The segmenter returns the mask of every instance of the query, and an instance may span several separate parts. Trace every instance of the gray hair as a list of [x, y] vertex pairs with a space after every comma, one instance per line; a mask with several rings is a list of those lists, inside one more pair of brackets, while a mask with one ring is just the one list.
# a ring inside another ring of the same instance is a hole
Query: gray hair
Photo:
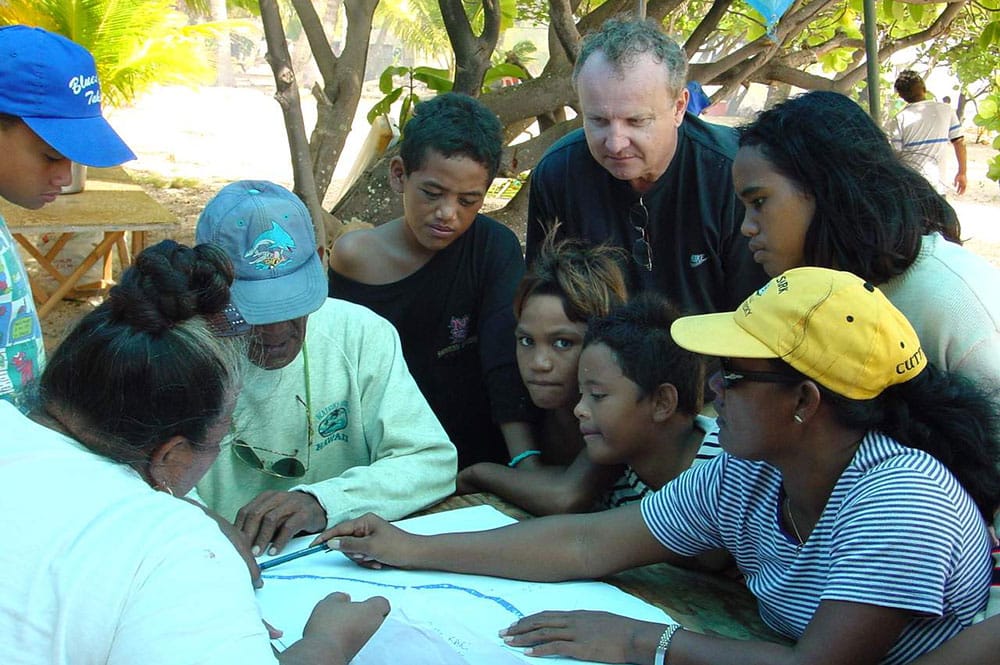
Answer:
[[608, 19], [599, 30], [584, 37], [573, 71], [572, 79], [575, 86], [584, 63], [592, 55], [599, 50], [620, 74], [635, 63], [645, 54], [649, 54], [655, 62], [663, 64], [666, 73], [668, 90], [675, 99], [687, 84], [687, 56], [677, 43], [663, 33], [659, 25], [653, 20], [619, 19]]

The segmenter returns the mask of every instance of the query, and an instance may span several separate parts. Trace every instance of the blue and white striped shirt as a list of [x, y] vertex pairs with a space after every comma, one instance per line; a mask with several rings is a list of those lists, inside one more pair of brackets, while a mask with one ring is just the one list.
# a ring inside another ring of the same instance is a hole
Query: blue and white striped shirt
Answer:
[[[653, 491], [638, 475], [631, 467], [627, 465], [623, 474], [615, 483], [597, 502], [597, 510], [604, 510], [618, 507], [639, 501], [647, 494]], [[703, 432], [703, 439], [690, 468], [706, 463], [721, 454], [722, 450], [718, 440], [719, 431], [715, 419], [701, 415], [696, 415], [693, 424], [695, 429]]]
[[991, 570], [990, 543], [985, 524], [972, 500], [948, 470], [929, 454], [904, 446], [880, 433], [868, 433], [838, 481], [820, 519], [801, 550], [796, 539], [782, 528], [780, 515], [784, 494], [780, 472], [769, 464], [740, 459], [725, 453], [712, 461], [692, 469], [641, 501], [642, 513], [650, 532], [667, 548], [686, 557], [724, 546], [734, 557], [758, 603], [762, 619], [776, 631], [798, 640], [823, 600], [845, 601], [905, 609], [916, 615], [882, 662], [889, 665], [908, 663], [958, 633], [985, 604]]

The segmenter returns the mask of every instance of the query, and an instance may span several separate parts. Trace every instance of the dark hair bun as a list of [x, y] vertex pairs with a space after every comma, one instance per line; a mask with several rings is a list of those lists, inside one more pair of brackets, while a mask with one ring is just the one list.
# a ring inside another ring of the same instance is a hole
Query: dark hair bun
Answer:
[[108, 300], [113, 320], [124, 322], [140, 331], [157, 334], [197, 315], [213, 314], [222, 310], [230, 300], [229, 289], [234, 277], [232, 265], [223, 251], [213, 245], [203, 244], [192, 248], [171, 240], [165, 240], [146, 249], [137, 256], [132, 267], [124, 271], [119, 284], [111, 289]]

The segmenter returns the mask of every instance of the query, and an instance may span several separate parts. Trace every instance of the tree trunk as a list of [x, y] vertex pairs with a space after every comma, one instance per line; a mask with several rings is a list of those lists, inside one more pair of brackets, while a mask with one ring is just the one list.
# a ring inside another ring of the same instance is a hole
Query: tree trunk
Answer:
[[317, 106], [317, 121], [309, 142], [312, 170], [318, 197], [321, 201], [328, 189], [351, 127], [360, 100], [373, 16], [378, 0], [344, 0], [347, 22], [344, 47], [339, 57], [334, 55], [320, 20], [310, 0], [291, 0], [301, 21], [324, 84], [316, 84], [312, 90]]
[[449, 39], [455, 54], [455, 80], [453, 86], [454, 91], [476, 97], [480, 95], [486, 72], [491, 65], [490, 59], [495, 49], [499, 38], [501, 16], [497, 0], [481, 0], [484, 11], [484, 27], [481, 35], [476, 36], [473, 32], [462, 0], [439, 0], [439, 5]]
[[322, 257], [326, 247], [326, 216], [322, 208], [308, 158], [309, 151], [296, 81], [276, 0], [258, 0], [268, 48], [267, 59], [275, 76], [276, 90], [275, 97], [282, 109], [292, 158], [295, 193], [302, 199], [310, 213], [318, 246]]
[[[505, 87], [483, 95], [480, 100], [497, 115], [504, 126], [515, 124], [527, 117], [533, 117], [554, 108], [560, 108], [572, 100], [574, 96], [568, 71], [555, 74], [550, 73], [514, 86]], [[341, 198], [331, 211], [334, 217], [346, 222], [355, 219], [377, 225], [402, 216], [402, 201], [388, 186], [387, 162], [398, 152], [393, 149], [384, 155], [365, 171]], [[500, 175], [510, 177], [532, 168], [547, 148], [567, 132], [580, 125], [578, 119], [557, 124], [530, 141], [506, 148], [501, 161]], [[511, 216], [497, 214], [498, 218]], [[514, 204], [516, 197], [507, 206]]]
[[[227, 27], [219, 31], [216, 41], [216, 86], [229, 87], [234, 86], [234, 80], [231, 47], [231, 32]], [[228, 17], [227, 4], [226, 0], [211, 0], [211, 16], [213, 21], [225, 21]]]
[[791, 90], [791, 86], [783, 83], [776, 83], [771, 85], [768, 89], [764, 107], [765, 109], [769, 109], [773, 107], [777, 104], [784, 101], [789, 97]]

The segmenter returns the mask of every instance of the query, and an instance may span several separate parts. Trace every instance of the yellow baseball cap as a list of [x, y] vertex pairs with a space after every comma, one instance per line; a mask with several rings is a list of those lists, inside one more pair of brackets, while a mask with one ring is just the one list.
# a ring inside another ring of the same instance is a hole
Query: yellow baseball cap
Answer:
[[915, 331], [907, 319], [876, 287], [851, 273], [816, 267], [803, 267], [790, 270], [774, 278], [744, 301], [736, 311], [685, 317], [676, 320], [671, 327], [672, 338], [683, 348], [710, 356], [741, 358], [779, 358], [806, 376], [834, 392], [850, 399], [864, 400], [874, 398], [888, 387], [909, 381], [926, 367], [927, 361]]

